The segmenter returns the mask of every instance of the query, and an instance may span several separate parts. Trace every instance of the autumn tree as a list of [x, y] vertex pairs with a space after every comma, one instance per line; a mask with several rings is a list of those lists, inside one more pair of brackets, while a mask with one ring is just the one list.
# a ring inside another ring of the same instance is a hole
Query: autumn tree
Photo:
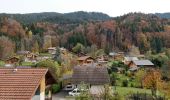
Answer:
[[137, 82], [138, 84], [139, 82], [139, 86], [142, 87], [143, 87], [143, 85], [142, 81], [146, 73], [144, 69], [142, 69], [138, 70], [135, 74], [135, 78]]
[[141, 33], [137, 35], [137, 41], [139, 48], [142, 53], [144, 53], [149, 50], [150, 46], [150, 44], [148, 40], [147, 39], [146, 35], [142, 33]]
[[35, 67], [42, 68], [48, 68], [49, 70], [52, 74], [53, 75], [58, 78], [61, 77], [60, 68], [60, 67], [57, 62], [56, 62], [53, 60], [47, 59], [49, 60], [45, 60], [38, 62], [35, 66]]
[[152, 69], [148, 70], [148, 71], [145, 76], [144, 75], [142, 82], [143, 80], [143, 86], [146, 88], [150, 88], [152, 93], [152, 97], [153, 95], [155, 97], [157, 93], [157, 89], [158, 90], [162, 87], [162, 83], [161, 76], [162, 78], [160, 71], [161, 70]]
[[46, 35], [45, 37], [44, 35], [44, 42], [43, 47], [46, 51], [49, 47], [52, 47], [51, 36], [50, 35]]
[[4, 36], [0, 37], [0, 58], [5, 58], [10, 56], [13, 55], [13, 54], [15, 50], [15, 44], [7, 37]]
[[131, 56], [135, 56], [140, 55], [140, 53], [139, 48], [133, 45], [132, 46], [129, 51], [129, 55]]
[[37, 53], [39, 53], [39, 45], [37, 41], [36, 40], [32, 47], [32, 52]]

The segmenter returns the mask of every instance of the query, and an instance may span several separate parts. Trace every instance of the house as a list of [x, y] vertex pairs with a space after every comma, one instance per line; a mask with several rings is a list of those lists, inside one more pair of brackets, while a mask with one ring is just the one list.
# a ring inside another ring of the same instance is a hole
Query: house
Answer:
[[102, 55], [100, 56], [99, 56], [96, 58], [98, 63], [105, 64], [109, 61], [108, 60], [107, 56], [103, 55]]
[[48, 53], [49, 53], [53, 55], [55, 54], [57, 49], [55, 48], [57, 47], [49, 47], [48, 49]]
[[130, 62], [128, 66], [129, 66], [130, 70], [131, 68], [136, 69], [143, 67], [146, 68], [154, 67], [154, 64], [149, 60], [134, 60]]
[[38, 55], [34, 53], [28, 53], [25, 58], [25, 62], [36, 62], [37, 60]]
[[[0, 68], [0, 96], [1, 100], [45, 100], [45, 93], [46, 87], [50, 87], [51, 85], [52, 84], [56, 82], [56, 81], [52, 76], [52, 74], [47, 70], [49, 69], [31, 68]], [[48, 89], [50, 95], [51, 93], [49, 88], [49, 90]]]
[[36, 62], [37, 60], [38, 54], [33, 53], [29, 51], [19, 51], [18, 50], [17, 55], [23, 56], [24, 57], [24, 61], [27, 62]]
[[109, 56], [114, 56], [118, 54], [115, 52], [111, 52], [110, 51]]
[[109, 52], [109, 56], [114, 60], [118, 61], [122, 61], [124, 58], [124, 52], [120, 52], [116, 53], [115, 52], [111, 52], [110, 54]]
[[102, 85], [110, 83], [110, 80], [108, 72], [106, 67], [100, 66], [94, 66], [93, 64], [89, 64], [89, 65], [76, 66], [73, 68], [72, 83], [76, 85], [78, 85], [82, 82], [87, 83], [85, 84], [90, 84], [91, 86], [94, 85]]
[[6, 59], [5, 60], [5, 67], [11, 67], [15, 66], [15, 64], [19, 62], [19, 58], [14, 56], [15, 57], [10, 57]]
[[17, 53], [17, 55], [21, 55], [25, 56], [29, 53], [31, 52], [29, 51], [17, 51], [16, 55]]
[[131, 61], [138, 60], [140, 60], [136, 57], [133, 57], [128, 56], [124, 57], [124, 61], [123, 59], [124, 64], [128, 65]]
[[89, 56], [81, 56], [83, 57], [79, 57], [77, 60], [80, 65], [89, 64], [93, 63], [94, 61], [95, 60], [91, 57]]

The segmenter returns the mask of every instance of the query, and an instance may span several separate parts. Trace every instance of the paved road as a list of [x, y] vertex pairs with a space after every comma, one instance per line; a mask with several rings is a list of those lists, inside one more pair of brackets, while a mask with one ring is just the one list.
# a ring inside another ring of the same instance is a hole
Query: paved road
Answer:
[[76, 100], [74, 99], [69, 99], [64, 97], [68, 96], [68, 92], [64, 91], [60, 91], [60, 92], [53, 95], [52, 98], [54, 100]]

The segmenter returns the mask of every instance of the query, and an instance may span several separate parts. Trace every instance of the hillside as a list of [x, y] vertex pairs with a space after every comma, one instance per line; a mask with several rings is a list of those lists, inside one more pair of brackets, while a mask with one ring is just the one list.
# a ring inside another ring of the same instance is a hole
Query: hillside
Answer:
[[165, 18], [169, 19], [170, 17], [170, 13], [155, 13], [155, 15], [159, 16], [161, 18]]
[[45, 22], [60, 23], [78, 23], [80, 22], [92, 20], [97, 21], [97, 20], [101, 21], [110, 19], [110, 18], [112, 18], [107, 15], [102, 13], [94, 12], [88, 12], [78, 11], [80, 12], [64, 13], [65, 14], [60, 13], [50, 12], [38, 13], [22, 14], [8, 14], [2, 13], [1, 12], [0, 17], [6, 17], [15, 19], [20, 22], [26, 24], [34, 23], [39, 22], [43, 22], [41, 21]]
[[[170, 43], [169, 39], [170, 37], [170, 33], [169, 20], [160, 18], [155, 15], [151, 14], [133, 13], [126, 14], [126, 15], [110, 19], [107, 15], [102, 14], [100, 17], [100, 13], [94, 13], [78, 12], [76, 13], [72, 13], [64, 14], [67, 17], [55, 17], [58, 16], [64, 16], [62, 14], [54, 13], [49, 13], [31, 14], [31, 16], [28, 14], [24, 15], [15, 15], [15, 17], [10, 17], [10, 18], [5, 17], [1, 17], [0, 24], [0, 30], [1, 36], [5, 36], [7, 41], [15, 45], [14, 51], [21, 50], [28, 50], [44, 52], [48, 47], [55, 46], [61, 46], [65, 47], [70, 50], [78, 43], [81, 43], [86, 49], [82, 52], [87, 52], [89, 47], [95, 47], [99, 49], [103, 49], [107, 53], [111, 51], [122, 51], [126, 52], [130, 51], [132, 47], [137, 47], [141, 53], [145, 53], [150, 50], [156, 53], [162, 52], [166, 48], [170, 48]], [[5, 38], [0, 38], [1, 41]], [[29, 19], [27, 21], [25, 16]], [[62, 18], [61, 21], [57, 19]], [[16, 16], [21, 16], [17, 18]]]

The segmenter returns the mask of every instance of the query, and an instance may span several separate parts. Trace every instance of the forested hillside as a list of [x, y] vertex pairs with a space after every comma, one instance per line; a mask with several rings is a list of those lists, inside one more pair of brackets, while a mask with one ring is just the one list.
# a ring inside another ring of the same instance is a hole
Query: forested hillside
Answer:
[[102, 13], [92, 12], [87, 13], [89, 12], [78, 11], [80, 12], [64, 13], [65, 14], [60, 13], [50, 12], [38, 13], [22, 14], [6, 14], [4, 13], [0, 14], [0, 17], [5, 17], [3, 16], [10, 18], [12, 18], [16, 20], [21, 23], [26, 24], [34, 23], [38, 22], [42, 21], [40, 22], [46, 22], [59, 23], [63, 24], [62, 23], [77, 23], [93, 20], [95, 21], [100, 20], [107, 20], [111, 18], [107, 15]]
[[168, 18], [169, 20], [170, 16], [170, 13], [156, 13], [154, 14], [162, 18]]
[[[95, 47], [98, 49], [103, 49], [107, 54], [111, 51], [123, 51], [127, 52], [131, 50], [132, 47], [138, 47], [141, 53], [145, 53], [148, 51], [152, 51], [153, 53], [157, 53], [161, 52], [167, 48], [170, 48], [170, 28], [168, 19], [163, 19], [152, 14], [132, 13], [127, 14], [123, 16], [112, 18], [104, 14], [98, 13], [75, 12], [77, 13], [60, 14], [58, 13], [51, 13], [29, 14], [20, 15], [18, 14], [13, 15], [1, 14], [0, 17], [1, 17], [0, 22], [0, 42], [0, 50], [1, 50], [0, 54], [0, 58], [4, 58], [10, 55], [4, 55], [3, 51], [9, 54], [14, 53], [19, 50], [30, 50], [34, 52], [45, 52], [48, 47], [57, 46], [61, 46], [65, 47], [70, 50], [75, 47], [77, 43], [81, 43], [85, 48], [80, 52], [87, 52], [90, 47]], [[4, 48], [7, 44], [9, 47]]]

